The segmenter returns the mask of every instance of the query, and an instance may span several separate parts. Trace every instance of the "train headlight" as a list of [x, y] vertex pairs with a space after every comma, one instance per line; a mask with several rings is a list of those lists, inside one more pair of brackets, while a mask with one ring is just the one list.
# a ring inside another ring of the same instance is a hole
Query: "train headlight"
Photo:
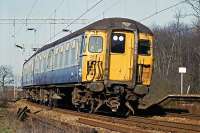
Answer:
[[117, 41], [118, 40], [118, 36], [114, 35], [113, 38], [114, 41]]
[[124, 39], [123, 35], [122, 37], [121, 35], [119, 38], [120, 41], [123, 41]]

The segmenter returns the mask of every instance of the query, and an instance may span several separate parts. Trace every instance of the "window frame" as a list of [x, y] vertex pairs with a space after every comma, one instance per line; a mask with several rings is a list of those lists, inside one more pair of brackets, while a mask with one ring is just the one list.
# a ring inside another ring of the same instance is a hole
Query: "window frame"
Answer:
[[[146, 56], [150, 56], [151, 54], [151, 41], [147, 39], [140, 39], [138, 42], [138, 55]], [[150, 49], [146, 52], [148, 53], [146, 54], [139, 53], [140, 42], [145, 42], [143, 41], [148, 42], [149, 46], [148, 48]], [[148, 52], [149, 51], [149, 54]]]
[[[92, 35], [89, 37], [88, 46], [88, 52], [93, 53], [102, 53], [103, 51], [103, 37], [102, 36], [94, 35], [96, 36]], [[101, 46], [101, 51], [99, 52], [94, 52], [90, 50], [90, 41], [91, 37], [100, 37], [102, 41], [101, 45], [102, 47]]]

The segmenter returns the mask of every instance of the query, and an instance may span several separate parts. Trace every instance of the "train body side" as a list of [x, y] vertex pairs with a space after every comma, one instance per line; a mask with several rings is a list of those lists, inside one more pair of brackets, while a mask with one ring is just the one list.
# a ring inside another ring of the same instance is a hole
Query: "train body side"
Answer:
[[[117, 35], [123, 35], [125, 40], [124, 44], [125, 48], [123, 52], [112, 52], [112, 50], [108, 53], [109, 57], [106, 56], [106, 51], [110, 44], [107, 44], [107, 40], [112, 40], [112, 38], [108, 38], [108, 31], [89, 31], [72, 39], [61, 43], [34, 56], [24, 65], [23, 72], [22, 85], [23, 87], [32, 86], [50, 85], [63, 84], [74, 84], [96, 82], [100, 82], [104, 85], [105, 77], [106, 61], [108, 57], [109, 58], [108, 73], [108, 80], [110, 85], [115, 84], [119, 84], [126, 85], [131, 87], [133, 82], [133, 78], [136, 78], [136, 84], [139, 85], [149, 86], [151, 82], [153, 63], [153, 50], [152, 46], [153, 40], [152, 35], [147, 34], [143, 33], [139, 33], [138, 38], [137, 58], [135, 61], [134, 59], [136, 55], [134, 50], [136, 46], [136, 37], [134, 33], [129, 31], [117, 31], [110, 34]], [[91, 39], [101, 39], [101, 47], [100, 51], [90, 51], [90, 43]], [[135, 66], [132, 65], [136, 62]], [[132, 75], [136, 75], [135, 77]]]
[[23, 87], [34, 86], [43, 86], [60, 84], [77, 83], [81, 82], [82, 78], [81, 71], [81, 61], [80, 54], [81, 50], [82, 36], [78, 36], [78, 37], [72, 39], [64, 42], [52, 48], [46, 50], [38, 54], [33, 57], [25, 64], [24, 64], [22, 81], [22, 85]]

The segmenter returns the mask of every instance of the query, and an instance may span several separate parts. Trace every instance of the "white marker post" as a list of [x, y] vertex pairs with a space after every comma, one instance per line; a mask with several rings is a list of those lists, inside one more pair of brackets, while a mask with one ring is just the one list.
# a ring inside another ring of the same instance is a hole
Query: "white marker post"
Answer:
[[183, 74], [186, 73], [186, 67], [179, 67], [179, 73], [181, 73], [181, 96], [183, 93]]

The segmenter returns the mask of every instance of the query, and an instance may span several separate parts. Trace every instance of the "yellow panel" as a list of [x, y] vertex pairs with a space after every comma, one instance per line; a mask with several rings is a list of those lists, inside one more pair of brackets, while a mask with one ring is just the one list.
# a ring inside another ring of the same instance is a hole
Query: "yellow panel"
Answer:
[[[152, 35], [147, 34], [143, 33], [140, 33], [139, 35], [139, 39], [148, 40], [150, 41], [150, 50], [151, 54], [147, 56], [139, 55], [138, 56], [138, 64], [142, 64], [146, 66], [147, 67], [143, 67], [142, 70], [142, 84], [145, 85], [150, 85], [151, 80], [152, 76], [153, 64], [153, 39]], [[141, 71], [140, 69], [139, 71]]]
[[110, 61], [109, 78], [111, 80], [124, 81], [128, 81], [132, 79], [132, 75], [133, 53], [134, 35], [133, 33], [127, 32], [115, 32], [118, 33], [125, 33], [126, 38], [125, 39], [125, 53], [110, 53]]
[[[93, 81], [102, 80], [104, 79], [103, 75], [104, 77], [105, 60], [106, 47], [106, 43], [107, 39], [106, 38], [106, 32], [104, 31], [89, 31], [84, 34], [87, 36], [86, 41], [86, 50], [83, 54], [82, 65], [82, 81]], [[88, 51], [88, 45], [90, 36], [101, 36], [103, 39], [103, 49], [101, 53], [92, 53]], [[91, 66], [93, 67], [91, 69], [88, 73], [88, 62], [89, 64], [93, 61], [97, 63], [96, 64]]]

